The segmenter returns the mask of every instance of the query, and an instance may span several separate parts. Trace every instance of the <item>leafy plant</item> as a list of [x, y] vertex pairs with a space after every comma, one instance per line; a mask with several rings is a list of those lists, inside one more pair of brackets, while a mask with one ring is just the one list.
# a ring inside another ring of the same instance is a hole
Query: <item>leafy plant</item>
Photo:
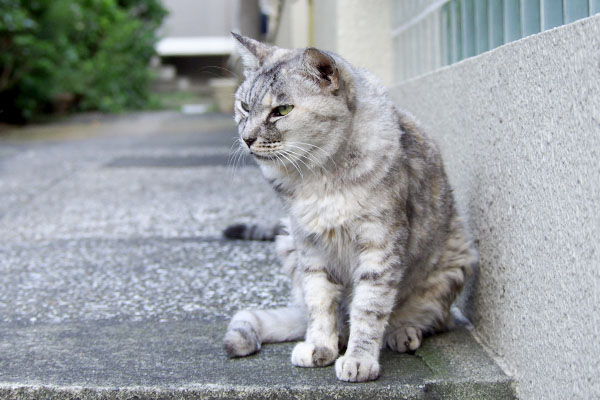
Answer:
[[28, 120], [42, 113], [50, 112], [66, 101], [71, 108], [79, 110], [95, 110], [114, 112], [147, 106], [149, 99], [148, 87], [152, 77], [148, 66], [154, 51], [156, 32], [166, 13], [159, 0], [0, 0], [0, 120], [15, 122]]

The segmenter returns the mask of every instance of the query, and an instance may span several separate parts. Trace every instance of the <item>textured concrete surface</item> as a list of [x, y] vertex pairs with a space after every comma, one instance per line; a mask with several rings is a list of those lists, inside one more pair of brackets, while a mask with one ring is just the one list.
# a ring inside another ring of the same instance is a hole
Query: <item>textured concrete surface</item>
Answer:
[[270, 242], [235, 242], [203, 237], [183, 237], [175, 239], [155, 236], [141, 239], [79, 239], [26, 242], [0, 245], [1, 273], [3, 278], [0, 282], [0, 323], [56, 323], [103, 320], [136, 321], [150, 319], [164, 322], [174, 319], [217, 317], [225, 318], [240, 308], [251, 307], [261, 308], [287, 305], [289, 282], [281, 273]]
[[600, 216], [598, 209], [600, 196], [600, 19], [600, 15], [512, 43], [487, 53], [395, 87], [393, 93], [396, 103], [419, 117], [440, 144], [460, 204], [468, 212], [481, 255], [481, 263], [473, 317], [477, 333], [498, 354], [507, 361], [519, 384], [519, 396], [525, 399], [600, 398], [600, 262]]
[[294, 343], [265, 346], [259, 355], [238, 359], [227, 359], [219, 344], [227, 324], [221, 322], [197, 320], [193, 323], [186, 321], [173, 321], [169, 323], [96, 321], [87, 323], [41, 324], [30, 326], [0, 327], [2, 364], [0, 394], [1, 398], [35, 399], [48, 396], [54, 398], [130, 398], [134, 396], [146, 398], [270, 398], [394, 399], [453, 398], [460, 399], [514, 399], [511, 382], [473, 340], [468, 332], [459, 330], [430, 339], [416, 355], [400, 355], [387, 351], [382, 354], [382, 375], [377, 382], [357, 385], [337, 381], [332, 367], [312, 369], [295, 368], [288, 360]]
[[383, 375], [378, 382], [352, 385], [336, 381], [333, 369], [298, 369], [288, 361], [293, 344], [265, 345], [260, 355], [234, 360], [228, 359], [220, 345], [228, 317], [239, 308], [287, 305], [289, 285], [276, 260], [272, 243], [223, 240], [220, 233], [228, 224], [241, 221], [275, 221], [282, 215], [280, 204], [251, 161], [227, 159], [236, 131], [230, 116], [183, 116], [172, 112], [116, 117], [84, 116], [66, 122], [1, 133], [0, 142], [0, 254], [0, 398], [18, 399], [243, 398], [298, 398], [381, 399], [386, 398], [479, 399], [512, 398], [515, 385], [464, 329], [427, 339], [423, 348], [414, 355], [382, 354]]

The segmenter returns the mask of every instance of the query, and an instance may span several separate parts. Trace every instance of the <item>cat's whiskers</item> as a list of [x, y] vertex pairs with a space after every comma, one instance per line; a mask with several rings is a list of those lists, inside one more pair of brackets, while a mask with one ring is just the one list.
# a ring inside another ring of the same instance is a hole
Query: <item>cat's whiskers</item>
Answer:
[[282, 152], [278, 154], [280, 155], [291, 163], [298, 172], [300, 175], [302, 180], [304, 180], [304, 177], [300, 167], [288, 156], [290, 155], [287, 155], [283, 152]]
[[298, 161], [302, 163], [304, 165], [312, 172], [313, 170], [312, 166], [311, 166], [307, 164], [302, 160], [303, 156], [302, 154], [299, 154], [291, 150], [287, 149], [288, 150], [281, 150], [285, 153], [290, 156], [291, 159], [292, 155], [296, 156], [296, 161]]
[[[230, 148], [230, 153], [228, 159], [228, 166], [230, 173], [230, 181], [233, 181], [236, 171], [239, 166], [238, 163], [244, 156], [240, 138], [238, 137], [233, 143]], [[233, 147], [237, 144], [239, 145], [232, 154]]]
[[333, 158], [332, 155], [320, 147], [316, 145], [309, 143], [302, 142], [298, 142], [294, 141], [296, 142], [289, 142], [287, 143], [292, 144], [310, 146], [320, 151], [324, 154], [324, 156], [331, 160], [331, 161], [337, 169], [337, 164]]
[[[297, 148], [303, 151], [303, 155], [297, 152], [289, 149], [286, 149], [287, 152], [296, 156], [298, 161], [302, 162], [308, 168], [314, 173], [314, 166], [319, 167], [323, 172], [328, 172], [321, 162], [315, 157], [298, 146], [290, 145], [290, 147]], [[306, 162], [302, 160], [305, 158]]]
[[235, 167], [238, 169], [240, 168], [242, 163], [244, 159], [247, 155], [246, 150], [246, 145], [241, 138], [237, 138], [240, 145], [238, 148], [239, 150], [238, 154], [236, 158], [236, 163]]
[[298, 163], [294, 160], [293, 160], [289, 154], [287, 154], [281, 153], [281, 156], [287, 159], [294, 167], [298, 172], [302, 180], [304, 180], [304, 174], [302, 173], [302, 169]]
[[233, 166], [232, 165], [234, 156], [236, 155], [239, 150], [239, 145], [234, 151], [234, 146], [239, 143], [239, 138], [236, 138], [230, 147], [229, 151], [229, 155], [227, 165], [229, 167]]
[[305, 149], [299, 146], [293, 145], [295, 144], [286, 143], [287, 146], [295, 148], [300, 150], [304, 153], [303, 154], [299, 154], [292, 151], [288, 149], [288, 151], [289, 151], [298, 156], [300, 159], [305, 158], [306, 160], [315, 164], [319, 167], [326, 172], [327, 172], [327, 170], [319, 160], [313, 155]]
[[281, 158], [275, 153], [274, 155], [277, 159], [279, 164], [280, 162], [281, 164], [284, 168], [286, 172], [286, 174], [289, 178], [289, 173], [287, 168], [285, 164]]

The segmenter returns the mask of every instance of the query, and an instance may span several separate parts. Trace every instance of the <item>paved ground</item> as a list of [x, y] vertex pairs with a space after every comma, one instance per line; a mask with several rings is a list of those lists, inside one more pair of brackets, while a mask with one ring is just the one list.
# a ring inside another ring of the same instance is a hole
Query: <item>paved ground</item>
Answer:
[[0, 377], [0, 398], [97, 398], [232, 397], [313, 398], [321, 396], [345, 398], [494, 398], [512, 396], [512, 383], [464, 329], [429, 339], [415, 356], [384, 353], [382, 360], [383, 376], [375, 383], [354, 385], [337, 382], [332, 368], [310, 370], [292, 367], [288, 360], [293, 344], [267, 345], [259, 355], [230, 361], [219, 347], [228, 316], [241, 307], [271, 307], [286, 304], [288, 283], [280, 271], [270, 243], [224, 241], [220, 231], [231, 222], [266, 220], [275, 222], [281, 214], [281, 206], [250, 159], [227, 166], [236, 134], [232, 119], [221, 115], [187, 116], [169, 112], [110, 117], [82, 116], [64, 123], [28, 128], [0, 134]]

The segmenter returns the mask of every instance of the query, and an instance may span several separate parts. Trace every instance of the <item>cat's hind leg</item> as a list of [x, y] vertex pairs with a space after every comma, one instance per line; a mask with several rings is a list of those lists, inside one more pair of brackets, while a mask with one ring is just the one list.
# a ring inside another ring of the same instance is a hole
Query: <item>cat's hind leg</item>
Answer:
[[237, 312], [230, 322], [223, 340], [224, 350], [232, 357], [238, 357], [250, 355], [259, 351], [263, 343], [271, 343], [300, 340], [304, 337], [307, 325], [305, 312], [299, 307], [287, 307], [278, 309], [262, 310], [245, 310]]
[[399, 304], [390, 317], [384, 340], [389, 348], [400, 353], [415, 351], [420, 347], [424, 335], [446, 329], [449, 316], [449, 308], [462, 284], [464, 277], [463, 273], [458, 269], [440, 271], [428, 276], [427, 280], [417, 287], [406, 300]]
[[451, 232], [445, 244], [444, 251], [433, 270], [428, 274], [424, 281], [417, 285], [409, 296], [396, 306], [390, 317], [384, 340], [385, 344], [393, 350], [399, 352], [409, 352], [414, 351], [420, 347], [424, 335], [431, 333], [443, 331], [452, 327], [453, 318], [450, 312], [450, 307], [461, 290], [467, 277], [478, 260], [478, 255], [472, 244], [470, 237], [464, 229], [460, 217], [455, 217], [452, 223]]

